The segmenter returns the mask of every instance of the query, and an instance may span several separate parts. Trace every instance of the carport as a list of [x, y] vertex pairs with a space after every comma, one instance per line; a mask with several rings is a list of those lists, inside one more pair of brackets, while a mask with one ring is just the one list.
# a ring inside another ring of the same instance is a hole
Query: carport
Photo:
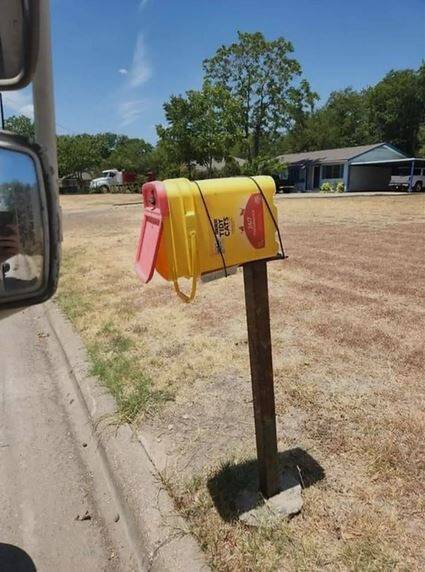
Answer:
[[408, 170], [405, 174], [408, 178], [408, 190], [410, 193], [413, 189], [413, 182], [414, 176], [419, 169], [425, 169], [425, 158], [420, 158], [411, 157], [405, 158], [384, 160], [366, 161], [355, 161], [349, 162], [347, 178], [347, 188], [351, 191], [386, 191], [391, 190], [390, 184], [391, 178], [395, 173], [396, 169], [402, 167], [404, 172], [406, 168]]

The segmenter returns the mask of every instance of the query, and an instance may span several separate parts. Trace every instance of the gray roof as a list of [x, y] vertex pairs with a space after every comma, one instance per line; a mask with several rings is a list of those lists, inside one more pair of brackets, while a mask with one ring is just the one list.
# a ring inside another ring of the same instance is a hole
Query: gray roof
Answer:
[[376, 144], [342, 148], [315, 151], [298, 153], [284, 154], [277, 157], [277, 159], [283, 163], [292, 164], [308, 162], [320, 163], [342, 162], [350, 159], [383, 145], [385, 143], [376, 143]]

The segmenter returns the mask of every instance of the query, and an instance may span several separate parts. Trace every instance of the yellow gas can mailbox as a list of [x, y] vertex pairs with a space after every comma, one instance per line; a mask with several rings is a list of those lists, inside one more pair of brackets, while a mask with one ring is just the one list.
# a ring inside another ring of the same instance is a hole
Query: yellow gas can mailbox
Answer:
[[[277, 210], [273, 202], [275, 183], [270, 176], [258, 176], [215, 179], [192, 182], [184, 178], [150, 182], [143, 185], [144, 210], [136, 258], [136, 271], [143, 282], [150, 282], [155, 268], [166, 280], [173, 281], [177, 293], [185, 301], [193, 300], [198, 277], [221, 269], [226, 276], [232, 268], [250, 261], [274, 257], [278, 252], [278, 244], [276, 240], [277, 222]], [[192, 278], [192, 287], [189, 295], [184, 294], [179, 287], [178, 281], [180, 277]]]

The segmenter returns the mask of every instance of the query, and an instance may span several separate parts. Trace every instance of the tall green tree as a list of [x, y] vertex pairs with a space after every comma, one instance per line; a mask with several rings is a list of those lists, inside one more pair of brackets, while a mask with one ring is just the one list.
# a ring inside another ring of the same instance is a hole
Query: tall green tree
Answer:
[[83, 172], [98, 169], [102, 160], [101, 147], [99, 142], [95, 136], [87, 134], [82, 134], [78, 135], [60, 135], [57, 140], [58, 144], [58, 164], [59, 176], [63, 176], [72, 174], [80, 178]]
[[35, 130], [34, 123], [31, 119], [26, 116], [22, 115], [13, 115], [5, 120], [5, 129], [7, 130], [26, 137], [30, 139], [34, 139], [35, 134]]
[[306, 118], [301, 127], [297, 123], [285, 142], [293, 152], [343, 147], [355, 146], [374, 142], [376, 136], [371, 130], [368, 120], [368, 108], [367, 91], [358, 92], [349, 87], [343, 90], [332, 92], [324, 106]]
[[408, 69], [389, 72], [380, 82], [370, 89], [368, 96], [369, 118], [370, 126], [377, 140], [390, 142], [409, 154], [415, 154], [419, 146], [419, 128], [425, 121], [425, 62], [417, 70]]
[[193, 134], [191, 113], [190, 106], [188, 99], [182, 96], [173, 96], [163, 105], [167, 126], [157, 125], [156, 129], [161, 145], [163, 151], [168, 157], [169, 162], [177, 165], [181, 163], [187, 167], [190, 176], [196, 153], [196, 148]]
[[214, 86], [206, 82], [200, 91], [193, 90], [186, 92], [186, 96], [172, 96], [164, 106], [167, 126], [157, 125], [157, 132], [164, 149], [168, 151], [171, 161], [176, 164], [183, 163], [186, 167], [190, 177], [195, 162], [206, 167], [210, 175], [214, 160], [220, 161], [229, 157], [231, 148], [235, 143], [238, 132], [238, 117], [240, 113], [240, 105], [227, 90], [220, 86]]
[[135, 138], [120, 137], [117, 141], [115, 146], [107, 157], [103, 164], [104, 167], [115, 168], [121, 170], [134, 171], [140, 173], [142, 173], [149, 170], [149, 159], [154, 147], [143, 139]]
[[99, 134], [94, 135], [96, 141], [99, 146], [100, 152], [102, 159], [107, 159], [116, 147], [123, 141], [128, 139], [128, 137], [114, 133], [110, 132], [97, 133]]
[[128, 136], [111, 132], [104, 132], [93, 135], [93, 136], [100, 148], [100, 152], [103, 159], [107, 159], [111, 154], [113, 152], [119, 148], [124, 146], [131, 141], [131, 145], [134, 145], [136, 141], [140, 141], [142, 146], [149, 145], [143, 139], [133, 138], [128, 137]]
[[171, 151], [168, 142], [160, 138], [153, 150], [149, 155], [148, 162], [148, 170], [154, 173], [157, 179], [175, 178], [181, 176], [181, 163], [176, 158], [176, 154]]
[[188, 91], [188, 99], [192, 115], [192, 127], [196, 136], [196, 162], [207, 168], [207, 172], [211, 176], [214, 160], [219, 161], [230, 158], [231, 149], [238, 136], [238, 119], [241, 110], [238, 102], [222, 86], [213, 86], [206, 81], [201, 91]]
[[246, 154], [249, 160], [256, 157], [260, 154], [263, 140], [268, 136], [289, 130], [306, 111], [313, 108], [317, 95], [313, 92], [305, 79], [300, 80], [302, 72], [301, 66], [297, 60], [292, 57], [293, 45], [282, 37], [272, 41], [266, 40], [262, 33], [246, 33], [238, 32], [238, 41], [228, 46], [221, 46], [213, 57], [204, 61], [205, 76], [207, 80], [225, 88], [241, 105], [240, 128], [244, 138]]
[[416, 154], [419, 157], [425, 158], [425, 123], [424, 123], [420, 126], [418, 136], [418, 149]]

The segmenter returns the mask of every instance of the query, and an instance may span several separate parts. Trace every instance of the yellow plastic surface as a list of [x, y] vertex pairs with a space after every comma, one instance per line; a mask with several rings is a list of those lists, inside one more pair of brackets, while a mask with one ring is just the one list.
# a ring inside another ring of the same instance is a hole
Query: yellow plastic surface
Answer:
[[[163, 218], [163, 232], [156, 262], [156, 269], [166, 279], [174, 282], [179, 295], [177, 281], [179, 277], [194, 278], [193, 296], [180, 297], [193, 299], [196, 279], [201, 274], [224, 268], [223, 263], [200, 192], [196, 184], [184, 178], [164, 180], [169, 207], [169, 216]], [[233, 177], [198, 181], [208, 210], [211, 221], [219, 235], [225, 261], [227, 267], [238, 265], [254, 260], [271, 257], [277, 254], [276, 229], [269, 211], [261, 197], [262, 215], [264, 226], [264, 247], [254, 247], [248, 238], [244, 222], [244, 215], [248, 201], [252, 195], [257, 195], [257, 204], [261, 196], [255, 183], [247, 177]], [[275, 219], [277, 222], [277, 210], [273, 202], [275, 183], [270, 176], [254, 176], [269, 205]]]

